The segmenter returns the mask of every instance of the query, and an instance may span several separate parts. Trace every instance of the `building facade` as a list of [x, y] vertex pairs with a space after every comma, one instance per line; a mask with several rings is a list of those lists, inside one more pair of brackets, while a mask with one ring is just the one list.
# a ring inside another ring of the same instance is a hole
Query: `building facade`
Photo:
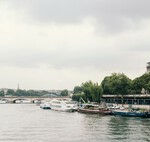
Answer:
[[148, 62], [147, 65], [147, 72], [150, 72], [150, 62]]
[[106, 103], [121, 104], [131, 104], [146, 105], [150, 105], [150, 94], [137, 94], [133, 95], [122, 95], [124, 96], [120, 95], [103, 95], [102, 97], [102, 101], [106, 102]]

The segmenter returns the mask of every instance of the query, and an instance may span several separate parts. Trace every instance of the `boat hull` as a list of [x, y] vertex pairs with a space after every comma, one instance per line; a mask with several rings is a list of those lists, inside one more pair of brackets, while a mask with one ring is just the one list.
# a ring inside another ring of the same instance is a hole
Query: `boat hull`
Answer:
[[123, 116], [132, 117], [139, 117], [146, 118], [150, 118], [150, 113], [146, 112], [129, 112], [117, 111], [113, 111], [112, 114], [115, 115]]
[[59, 100], [55, 99], [51, 101], [50, 104], [51, 110], [60, 111], [69, 112], [73, 112], [77, 110], [77, 104], [74, 104], [74, 102], [66, 100]]
[[76, 110], [69, 108], [71, 109], [64, 109], [60, 107], [55, 107], [51, 106], [51, 110], [57, 111], [70, 112], [74, 112]]
[[47, 103], [43, 104], [40, 104], [40, 108], [45, 109], [51, 109], [49, 104], [45, 104]]
[[94, 110], [90, 109], [79, 108], [78, 111], [78, 112], [82, 113], [95, 114], [101, 114], [106, 115], [111, 114], [111, 111], [109, 110], [102, 110], [98, 109]]

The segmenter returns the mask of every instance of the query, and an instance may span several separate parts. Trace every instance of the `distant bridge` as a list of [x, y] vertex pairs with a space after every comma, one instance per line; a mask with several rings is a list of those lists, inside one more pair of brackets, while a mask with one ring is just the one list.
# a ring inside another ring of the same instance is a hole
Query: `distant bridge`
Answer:
[[37, 101], [41, 102], [44, 101], [48, 101], [52, 99], [53, 98], [70, 98], [68, 96], [66, 97], [59, 97], [61, 96], [55, 97], [45, 97], [41, 96], [43, 97], [35, 96], [31, 97], [33, 96], [8, 96], [4, 97], [0, 96], [0, 100], [2, 101], [6, 101], [8, 103], [36, 103]]

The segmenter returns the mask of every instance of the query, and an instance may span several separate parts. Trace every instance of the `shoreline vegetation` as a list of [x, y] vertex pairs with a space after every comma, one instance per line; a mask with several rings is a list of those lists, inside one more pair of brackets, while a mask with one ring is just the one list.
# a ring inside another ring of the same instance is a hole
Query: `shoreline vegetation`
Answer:
[[137, 94], [149, 94], [150, 90], [150, 72], [143, 74], [143, 75], [132, 80], [124, 74], [122, 73], [113, 73], [109, 76], [106, 76], [102, 81], [100, 84], [96, 83], [94, 83], [91, 81], [89, 81], [84, 83], [83, 82], [81, 86], [75, 86], [73, 92], [73, 97], [72, 95], [73, 100], [78, 101], [80, 101], [80, 98], [83, 98], [86, 102], [90, 101], [91, 102], [101, 102], [101, 96], [104, 95], [120, 95], [123, 97], [124, 95]]
[[121, 95], [123, 98], [123, 95], [136, 94], [149, 94], [150, 90], [150, 72], [143, 74], [143, 75], [132, 80], [123, 73], [113, 73], [109, 76], [104, 77], [104, 78], [100, 84], [96, 82], [96, 83], [89, 81], [83, 83], [79, 86], [75, 86], [72, 92], [67, 90], [68, 89], [60, 90], [59, 93], [53, 92], [52, 93], [48, 91], [43, 90], [39, 91], [31, 90], [26, 90], [16, 89], [18, 90], [11, 89], [7, 89], [7, 91], [6, 91], [3, 89], [0, 90], [0, 95], [1, 97], [6, 96], [32, 96], [46, 96], [46, 95], [50, 97], [50, 95], [57, 96], [69, 96], [67, 95], [72, 94], [71, 96], [74, 101], [81, 101], [80, 98], [84, 98], [82, 99], [86, 102], [96, 102], [100, 103], [101, 101], [101, 96], [104, 95]]

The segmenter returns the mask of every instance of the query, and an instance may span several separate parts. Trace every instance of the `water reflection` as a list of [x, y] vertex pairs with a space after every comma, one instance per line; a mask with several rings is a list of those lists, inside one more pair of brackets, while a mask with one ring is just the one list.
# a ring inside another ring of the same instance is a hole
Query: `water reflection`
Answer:
[[131, 118], [123, 117], [108, 116], [94, 115], [75, 113], [60, 112], [48, 110], [43, 110], [38, 107], [34, 105], [16, 105], [0, 105], [1, 118], [0, 125], [0, 142], [51, 142], [100, 142], [98, 141], [105, 142], [130, 142], [128, 141], [135, 142], [146, 142], [150, 141], [150, 119]]
[[150, 142], [150, 119], [143, 119], [141, 122], [141, 127], [140, 125], [141, 129], [141, 132], [143, 141]]
[[130, 131], [129, 128], [129, 119], [125, 117], [116, 117], [112, 116], [114, 117], [110, 117], [110, 120], [108, 125], [109, 133], [111, 139], [121, 140], [124, 139], [128, 139], [128, 135]]
[[150, 140], [150, 119], [142, 118], [135, 118], [125, 117], [113, 116], [115, 117], [111, 117], [111, 118], [108, 125], [109, 132], [109, 138], [112, 142], [112, 140], [117, 141], [119, 142], [120, 140], [124, 142], [130, 141], [143, 142], [149, 142]]

